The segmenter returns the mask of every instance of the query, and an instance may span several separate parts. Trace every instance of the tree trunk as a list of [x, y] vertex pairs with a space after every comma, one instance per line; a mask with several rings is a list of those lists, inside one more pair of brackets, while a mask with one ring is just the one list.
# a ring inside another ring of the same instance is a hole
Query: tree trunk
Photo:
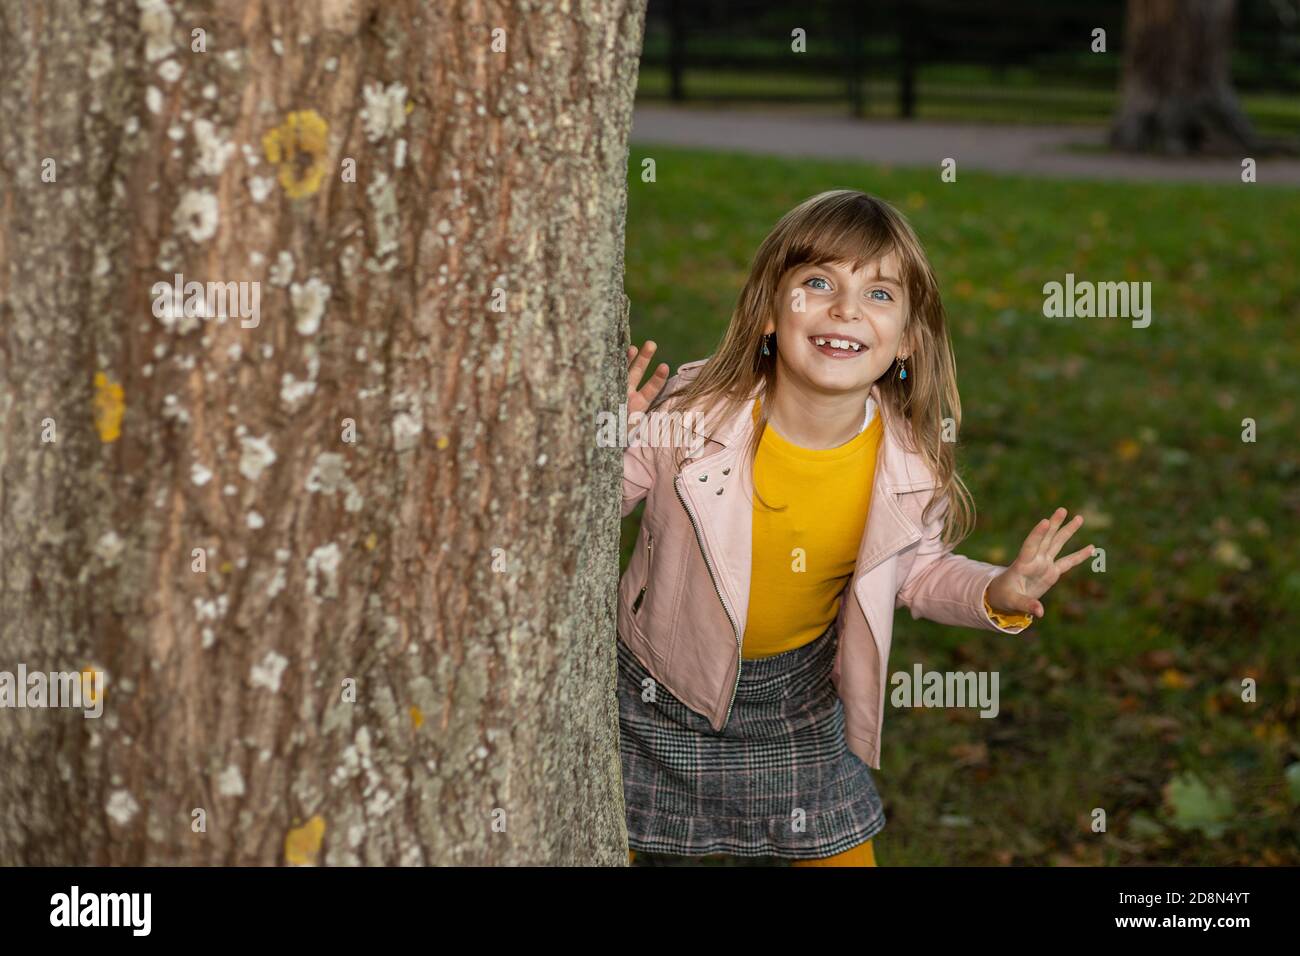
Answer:
[[1256, 135], [1233, 90], [1230, 73], [1231, 38], [1235, 0], [1128, 0], [1124, 44], [1124, 60], [1119, 109], [1111, 130], [1111, 146], [1128, 151], [1152, 151], [1178, 155], [1190, 153], [1239, 154], [1258, 145]]
[[[481, 4], [460, 0], [225, 0], [221, 2], [14, 0], [0, 7], [0, 329], [0, 670], [102, 672], [102, 718], [69, 709], [0, 709], [0, 864], [618, 864], [626, 852], [614, 691], [619, 451], [596, 447], [595, 415], [620, 403], [627, 309], [622, 284], [627, 147], [645, 0]], [[247, 308], [222, 319], [218, 300], [166, 291], [179, 273], [185, 283], [247, 283]]]

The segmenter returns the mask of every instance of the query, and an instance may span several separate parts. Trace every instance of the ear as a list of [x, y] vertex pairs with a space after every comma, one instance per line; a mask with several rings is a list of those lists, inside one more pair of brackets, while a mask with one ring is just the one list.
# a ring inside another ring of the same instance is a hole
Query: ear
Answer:
[[906, 331], [900, 340], [897, 355], [899, 361], [910, 359], [915, 349], [915, 344], [910, 333]]
[[775, 321], [769, 318], [763, 329], [763, 335], [771, 334], [775, 332]]

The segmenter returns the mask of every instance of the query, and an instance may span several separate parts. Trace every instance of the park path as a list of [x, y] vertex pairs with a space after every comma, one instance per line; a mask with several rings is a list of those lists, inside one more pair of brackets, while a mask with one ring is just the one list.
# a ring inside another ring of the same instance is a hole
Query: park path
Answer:
[[[1241, 184], [1241, 159], [1172, 159], [1065, 151], [1072, 145], [1103, 146], [1107, 130], [1100, 126], [1031, 126], [919, 121], [865, 120], [788, 112], [642, 106], [635, 107], [631, 139], [634, 144], [711, 148], [760, 154], [845, 159], [900, 166], [938, 167], [945, 157], [956, 158], [959, 172], [964, 169], [1063, 178]], [[1257, 158], [1257, 182], [1262, 185], [1300, 186], [1300, 159]]]

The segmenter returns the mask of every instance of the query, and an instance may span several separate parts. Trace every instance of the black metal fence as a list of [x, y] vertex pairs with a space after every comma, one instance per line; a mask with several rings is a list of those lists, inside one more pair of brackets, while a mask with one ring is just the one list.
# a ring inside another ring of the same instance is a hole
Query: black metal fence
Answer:
[[[771, 0], [649, 0], [639, 96], [681, 102], [689, 100], [843, 103], [853, 115], [912, 117], [938, 111], [981, 118], [981, 114], [1032, 121], [1102, 118], [1110, 114], [1122, 59], [1124, 0], [999, 0], [987, 4], [965, 0], [828, 0], [799, 3]], [[1277, 94], [1279, 100], [1297, 99], [1296, 107], [1277, 103], [1278, 116], [1300, 115], [1300, 0], [1239, 0], [1233, 59], [1234, 81], [1239, 91]], [[1106, 30], [1106, 56], [1091, 51], [1095, 28]], [[803, 30], [804, 49], [796, 53], [797, 30]]]

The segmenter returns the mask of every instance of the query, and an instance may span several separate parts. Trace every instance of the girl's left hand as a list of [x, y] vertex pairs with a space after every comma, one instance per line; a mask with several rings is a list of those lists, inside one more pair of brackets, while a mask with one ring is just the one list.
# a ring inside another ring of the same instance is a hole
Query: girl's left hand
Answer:
[[1058, 508], [1050, 519], [1042, 519], [1026, 539], [1015, 561], [991, 582], [985, 595], [989, 603], [995, 610], [1005, 612], [1020, 612], [1034, 615], [1041, 619], [1045, 612], [1038, 598], [1049, 590], [1065, 572], [1088, 558], [1095, 550], [1091, 544], [1060, 559], [1055, 556], [1084, 521], [1080, 514], [1062, 527], [1062, 522], [1068, 513], [1065, 508]]

